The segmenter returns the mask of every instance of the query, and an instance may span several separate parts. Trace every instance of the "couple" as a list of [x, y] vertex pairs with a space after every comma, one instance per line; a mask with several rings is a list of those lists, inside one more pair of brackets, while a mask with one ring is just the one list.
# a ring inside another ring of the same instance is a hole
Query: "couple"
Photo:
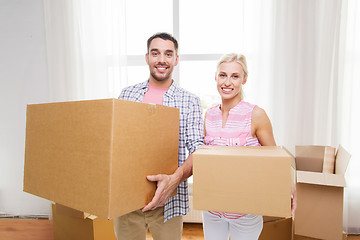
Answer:
[[[115, 219], [114, 223], [115, 233], [118, 240], [145, 240], [148, 228], [155, 240], [174, 240], [181, 239], [183, 222], [182, 215], [186, 215], [189, 209], [187, 180], [192, 174], [192, 153], [200, 146], [204, 144], [211, 145], [228, 145], [231, 139], [238, 138], [246, 146], [257, 146], [261, 145], [272, 146], [276, 145], [273, 135], [271, 123], [264, 110], [252, 104], [243, 101], [242, 90], [242, 85], [246, 83], [247, 77], [247, 69], [246, 60], [243, 55], [227, 54], [222, 57], [218, 64], [215, 78], [218, 91], [222, 99], [222, 103], [207, 110], [205, 118], [205, 129], [203, 124], [200, 101], [198, 97], [176, 86], [172, 79], [173, 68], [178, 64], [178, 44], [176, 39], [167, 33], [157, 33], [149, 38], [147, 42], [147, 51], [145, 59], [150, 71], [150, 77], [148, 81], [123, 89], [119, 98], [126, 100], [157, 104], [179, 108], [180, 112], [178, 169], [171, 175], [160, 174], [147, 177], [149, 181], [157, 182], [157, 189], [151, 202], [143, 208]], [[204, 229], [205, 239], [210, 240], [228, 239], [230, 234], [232, 240], [243, 239], [258, 239], [263, 227], [262, 216], [231, 214], [212, 212], [203, 212]], [[169, 198], [176, 188], [178, 192], [176, 196]], [[190, 154], [187, 158], [186, 147]], [[293, 211], [296, 205], [294, 200]]]

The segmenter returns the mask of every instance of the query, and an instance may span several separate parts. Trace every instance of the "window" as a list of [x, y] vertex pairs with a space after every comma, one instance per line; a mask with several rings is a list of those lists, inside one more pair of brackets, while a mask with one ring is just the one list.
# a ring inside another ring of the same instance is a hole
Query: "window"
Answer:
[[[270, 49], [266, 37], [271, 17], [269, 3], [258, 0], [251, 1], [239, 0], [210, 1], [204, 0], [191, 1], [187, 0], [168, 0], [142, 1], [139, 9], [139, 2], [126, 0], [127, 49], [127, 63], [128, 85], [141, 82], [149, 77], [148, 68], [145, 61], [146, 43], [148, 37], [155, 33], [164, 31], [172, 34], [179, 40], [179, 65], [175, 69], [173, 75], [174, 80], [182, 87], [192, 92], [200, 97], [204, 109], [219, 103], [220, 99], [216, 89], [215, 79], [216, 64], [222, 54], [231, 52], [244, 53], [248, 60], [249, 77], [253, 79], [246, 84], [246, 98], [250, 101], [257, 97], [257, 103], [262, 94], [251, 94], [256, 89], [251, 86], [263, 80], [261, 75], [250, 70], [255, 65], [258, 70], [260, 64], [266, 65], [267, 53], [263, 49]], [[261, 52], [261, 60], [253, 56]], [[139, 21], [140, 16], [147, 21]]]

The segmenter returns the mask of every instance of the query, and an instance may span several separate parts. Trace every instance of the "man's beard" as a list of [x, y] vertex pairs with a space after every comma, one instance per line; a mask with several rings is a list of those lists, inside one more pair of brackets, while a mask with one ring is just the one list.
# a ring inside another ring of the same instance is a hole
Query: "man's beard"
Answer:
[[159, 78], [158, 75], [157, 77], [155, 73], [152, 72], [150, 73], [151, 75], [155, 80], [160, 82], [168, 80], [171, 76], [171, 74], [168, 74], [163, 77]]

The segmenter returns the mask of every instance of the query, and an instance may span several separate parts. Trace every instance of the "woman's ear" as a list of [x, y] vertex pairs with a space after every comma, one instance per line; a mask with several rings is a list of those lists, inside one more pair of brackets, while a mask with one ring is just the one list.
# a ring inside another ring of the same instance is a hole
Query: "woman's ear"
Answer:
[[244, 85], [247, 81], [247, 77], [244, 77], [243, 82], [242, 80], [242, 85]]
[[217, 81], [217, 72], [215, 72], [215, 81]]

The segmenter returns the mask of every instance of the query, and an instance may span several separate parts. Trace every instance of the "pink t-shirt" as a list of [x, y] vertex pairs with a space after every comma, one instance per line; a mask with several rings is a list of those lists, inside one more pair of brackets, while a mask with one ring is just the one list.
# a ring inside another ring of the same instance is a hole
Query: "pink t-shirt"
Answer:
[[146, 93], [144, 95], [142, 102], [145, 103], [152, 103], [154, 104], [163, 105], [163, 97], [164, 93], [169, 89], [167, 88], [162, 88], [150, 85], [149, 83], [148, 85], [148, 89]]
[[[219, 105], [218, 105], [207, 110], [206, 114], [205, 125], [206, 135], [204, 140], [206, 145], [213, 145], [236, 146], [259, 146], [260, 144], [257, 138], [252, 137], [251, 132], [251, 124], [252, 112], [255, 106], [255, 105], [242, 101], [230, 110], [228, 118], [224, 128], [222, 126], [222, 113]], [[229, 219], [237, 219], [241, 217], [247, 215], [245, 214], [227, 213], [223, 212], [209, 211], [210, 213], [219, 217], [223, 217]]]

